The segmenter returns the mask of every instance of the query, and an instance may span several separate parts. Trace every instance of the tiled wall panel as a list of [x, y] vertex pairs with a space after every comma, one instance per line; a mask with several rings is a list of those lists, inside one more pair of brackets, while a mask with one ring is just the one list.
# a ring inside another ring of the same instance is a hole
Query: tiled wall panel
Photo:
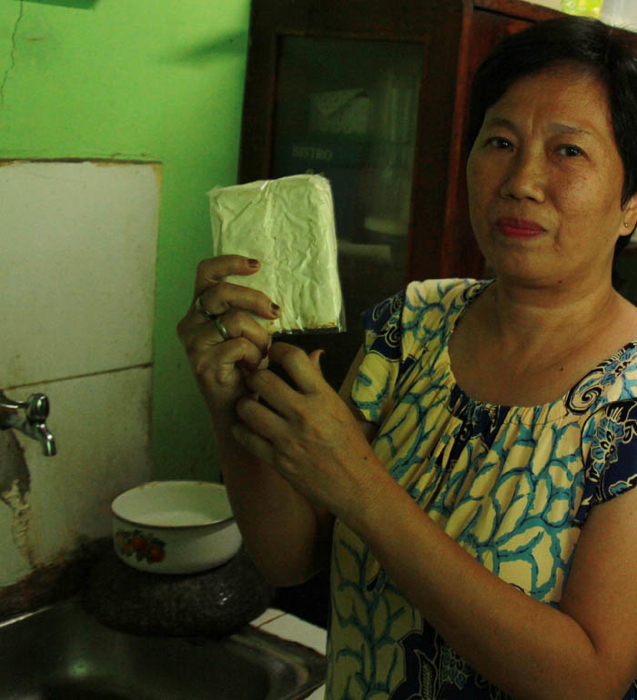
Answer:
[[151, 477], [149, 451], [155, 270], [160, 193], [160, 170], [154, 165], [54, 162], [0, 163], [0, 329], [0, 387], [11, 399], [24, 400], [33, 392], [43, 392], [50, 398], [51, 414], [47, 423], [57, 442], [58, 455], [44, 458], [39, 444], [16, 431], [0, 432], [0, 586], [11, 590], [22, 581], [34, 583], [30, 573], [62, 564], [83, 544], [110, 534], [110, 503], [116, 494]]
[[0, 323], [3, 331], [0, 346], [0, 388], [81, 375], [146, 363], [152, 359], [152, 328], [159, 199], [159, 170], [154, 165], [51, 162], [12, 162], [0, 166], [0, 277], [2, 288]]

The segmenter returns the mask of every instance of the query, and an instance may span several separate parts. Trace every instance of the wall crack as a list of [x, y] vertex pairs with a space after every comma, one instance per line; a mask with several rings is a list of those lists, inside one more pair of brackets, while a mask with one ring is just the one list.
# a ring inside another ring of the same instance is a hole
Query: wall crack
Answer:
[[17, 480], [9, 491], [4, 491], [1, 495], [1, 500], [9, 506], [13, 512], [12, 532], [12, 536], [15, 546], [32, 566], [34, 565], [33, 554], [29, 545], [29, 532], [30, 510], [27, 498], [28, 494], [22, 494]]
[[5, 504], [12, 510], [12, 539], [17, 549], [32, 566], [33, 558], [29, 543], [29, 531], [30, 511], [28, 499], [30, 492], [30, 476], [22, 448], [11, 430], [0, 432], [0, 502]]
[[20, 0], [20, 3], [18, 16], [14, 25], [11, 37], [11, 48], [8, 68], [5, 72], [0, 83], [0, 109], [4, 109], [5, 99], [5, 90], [11, 72], [15, 69], [16, 57], [17, 35], [18, 29], [24, 14], [24, 0]]

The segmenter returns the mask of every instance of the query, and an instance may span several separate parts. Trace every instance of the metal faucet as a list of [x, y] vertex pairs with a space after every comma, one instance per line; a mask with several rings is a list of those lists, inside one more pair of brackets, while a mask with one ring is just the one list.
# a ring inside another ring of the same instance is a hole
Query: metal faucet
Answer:
[[[16, 429], [31, 438], [37, 440], [41, 445], [44, 456], [52, 456], [56, 454], [56, 448], [55, 439], [46, 426], [45, 421], [49, 414], [50, 406], [49, 401], [46, 395], [39, 393], [32, 394], [25, 402], [15, 401], [8, 398], [0, 390], [0, 430]], [[22, 416], [19, 411], [25, 411]]]

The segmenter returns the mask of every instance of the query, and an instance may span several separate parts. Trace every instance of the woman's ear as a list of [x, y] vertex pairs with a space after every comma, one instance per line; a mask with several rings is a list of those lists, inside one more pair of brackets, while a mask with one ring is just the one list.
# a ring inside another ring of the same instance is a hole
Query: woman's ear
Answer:
[[622, 230], [619, 235], [623, 236], [632, 235], [637, 225], [637, 193], [636, 191], [623, 208], [623, 215], [624, 213]]

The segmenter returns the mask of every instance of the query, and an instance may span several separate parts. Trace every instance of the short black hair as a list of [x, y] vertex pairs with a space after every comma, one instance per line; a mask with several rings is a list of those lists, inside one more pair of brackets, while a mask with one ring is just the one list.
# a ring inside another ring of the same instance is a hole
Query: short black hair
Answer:
[[[624, 166], [624, 177], [621, 205], [625, 205], [637, 190], [637, 44], [628, 33], [622, 33], [598, 20], [585, 17], [570, 16], [536, 23], [519, 32], [510, 35], [497, 45], [476, 72], [472, 85], [467, 136], [470, 149], [473, 145], [482, 125], [487, 110], [500, 99], [517, 80], [561, 64], [572, 64], [598, 79], [607, 89], [611, 118], [616, 145]], [[615, 252], [616, 256], [628, 244], [629, 236], [622, 236], [618, 240]]]

